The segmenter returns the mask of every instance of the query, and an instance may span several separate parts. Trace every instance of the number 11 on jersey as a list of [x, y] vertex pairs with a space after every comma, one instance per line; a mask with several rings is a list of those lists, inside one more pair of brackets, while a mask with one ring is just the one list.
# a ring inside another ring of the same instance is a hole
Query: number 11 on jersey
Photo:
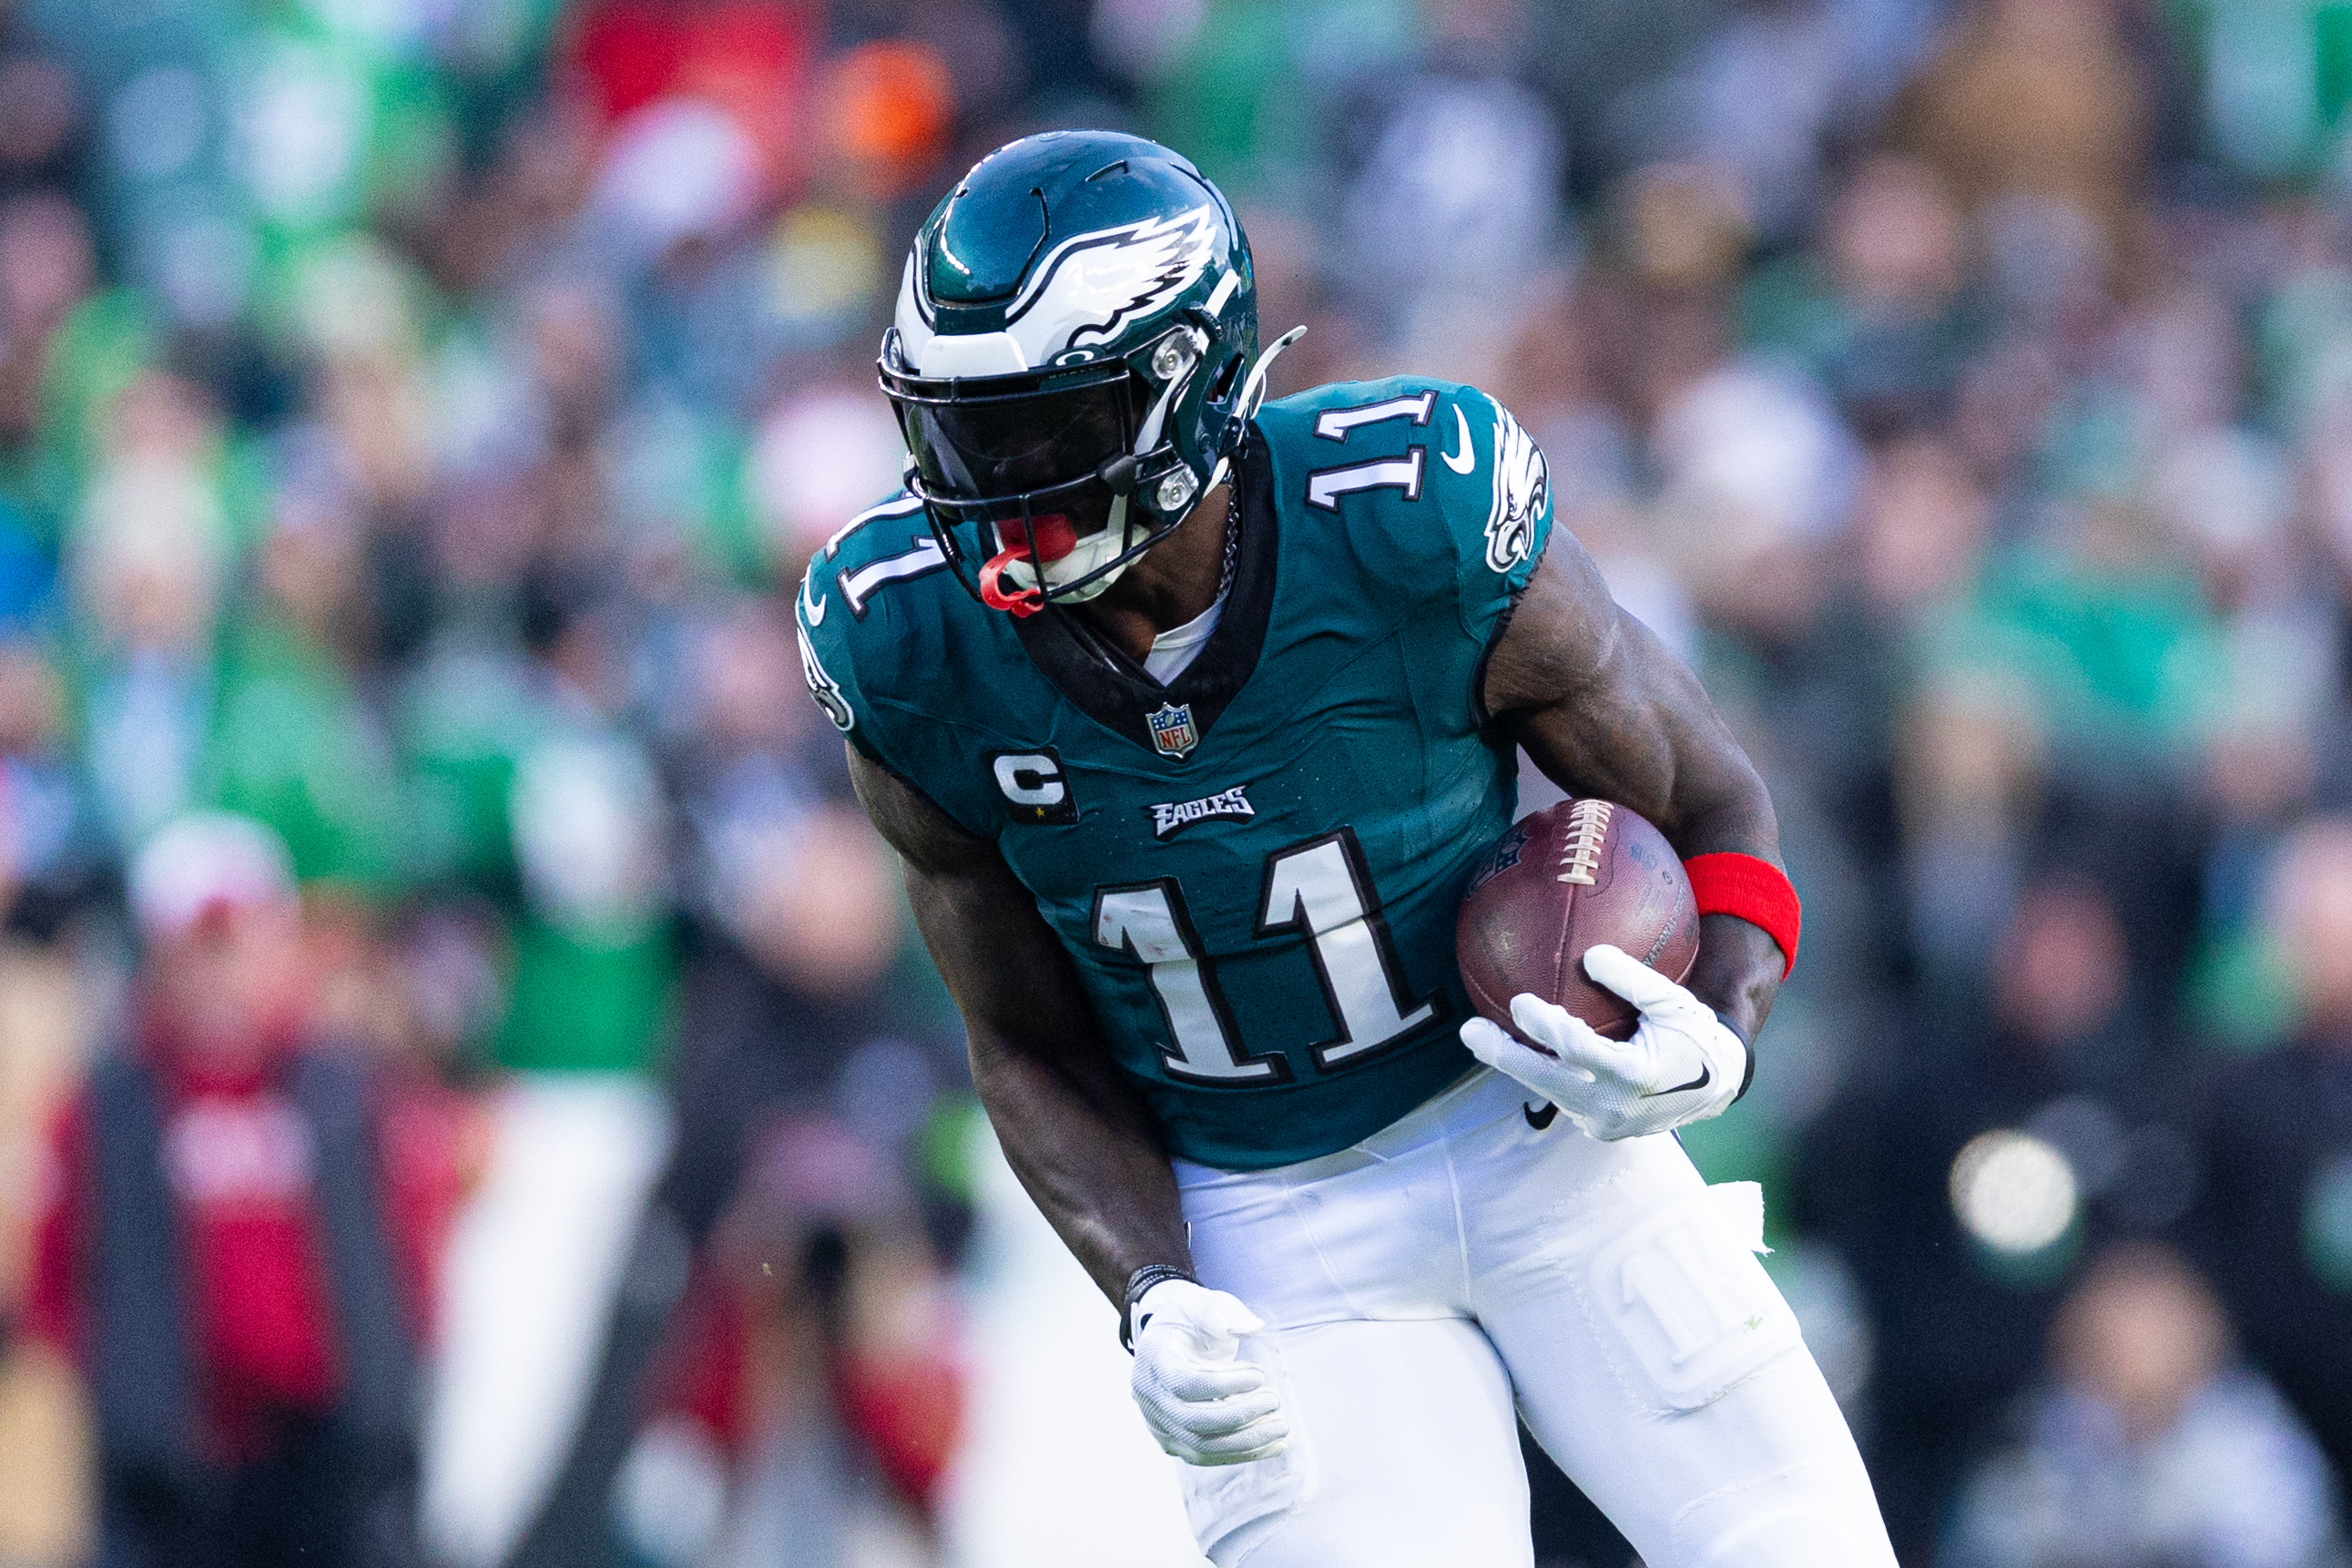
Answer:
[[1149, 966], [1150, 982], [1173, 1046], [1162, 1051], [1164, 1069], [1171, 1076], [1202, 1083], [1234, 1084], [1287, 1081], [1292, 1075], [1282, 1057], [1252, 1058], [1244, 1054], [1231, 1014], [1202, 956], [1175, 879], [1097, 889], [1094, 916], [1094, 939], [1104, 947], [1126, 952]]
[[[1412, 1002], [1379, 917], [1379, 905], [1350, 830], [1344, 829], [1268, 855], [1256, 932], [1260, 939], [1304, 931], [1316, 975], [1339, 1032], [1309, 1047], [1316, 1067], [1328, 1070], [1358, 1061], [1422, 1027], [1437, 1015], [1437, 994]], [[1291, 1068], [1281, 1053], [1249, 1055], [1190, 921], [1177, 879], [1099, 888], [1095, 900], [1093, 939], [1143, 963], [1171, 1044], [1161, 1051], [1166, 1072], [1190, 1081], [1238, 1086], [1288, 1081]]]

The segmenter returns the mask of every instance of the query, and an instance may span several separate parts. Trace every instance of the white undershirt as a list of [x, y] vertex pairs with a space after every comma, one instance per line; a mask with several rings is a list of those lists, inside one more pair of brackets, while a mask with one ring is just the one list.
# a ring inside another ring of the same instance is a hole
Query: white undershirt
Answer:
[[1203, 613], [1186, 624], [1157, 635], [1144, 661], [1145, 670], [1164, 686], [1173, 681], [1195, 658], [1217, 626], [1227, 595], [1221, 595]]

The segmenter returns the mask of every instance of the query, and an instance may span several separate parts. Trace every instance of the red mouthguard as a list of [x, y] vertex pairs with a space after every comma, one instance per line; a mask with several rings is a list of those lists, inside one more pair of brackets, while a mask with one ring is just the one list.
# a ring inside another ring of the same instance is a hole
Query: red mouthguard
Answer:
[[983, 564], [977, 575], [982, 600], [987, 606], [1023, 618], [1034, 614], [1043, 607], [1044, 597], [1036, 587], [1024, 587], [1007, 592], [1003, 584], [1002, 574], [1008, 566], [1028, 559], [1025, 550], [1017, 545], [1004, 549]]
[[1049, 563], [1062, 559], [1075, 550], [1077, 541], [1074, 527], [1066, 514], [1042, 514], [1029, 520], [1026, 537], [1017, 520], [1000, 520], [995, 525], [1000, 543], [1024, 553], [1028, 536], [1034, 536], [1036, 557], [1041, 563]]
[[1047, 563], [1064, 558], [1076, 549], [1076, 537], [1070, 521], [1065, 514], [1047, 514], [1029, 519], [1024, 531], [1017, 520], [1001, 520], [995, 524], [999, 539], [1006, 545], [982, 566], [978, 576], [982, 602], [988, 605], [1023, 618], [1042, 609], [1045, 599], [1039, 587], [1006, 589], [1002, 575], [1012, 564], [1031, 561], [1030, 542], [1034, 540], [1036, 563]]

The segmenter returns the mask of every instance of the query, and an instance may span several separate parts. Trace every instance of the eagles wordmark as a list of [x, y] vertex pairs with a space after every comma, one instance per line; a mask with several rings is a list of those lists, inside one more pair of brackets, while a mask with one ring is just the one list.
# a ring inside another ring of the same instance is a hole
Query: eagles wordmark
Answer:
[[1152, 816], [1155, 837], [1163, 841], [1195, 823], [1213, 819], [1241, 819], [1254, 817], [1255, 813], [1245, 795], [1246, 785], [1237, 785], [1214, 795], [1186, 802], [1153, 804], [1147, 808]]

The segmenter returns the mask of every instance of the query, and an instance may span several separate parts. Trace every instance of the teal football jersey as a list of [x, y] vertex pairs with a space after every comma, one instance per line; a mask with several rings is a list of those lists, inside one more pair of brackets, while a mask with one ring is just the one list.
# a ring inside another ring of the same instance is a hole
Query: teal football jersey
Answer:
[[1508, 412], [1475, 389], [1414, 378], [1325, 387], [1263, 408], [1236, 468], [1243, 519], [1233, 586], [1214, 632], [1192, 662], [1165, 687], [1067, 614], [1018, 619], [982, 606], [960, 585], [911, 497], [889, 500], [854, 521], [813, 559], [796, 605], [805, 673], [820, 704], [852, 743], [971, 832], [992, 839], [1074, 958], [1105, 1037], [1154, 1111], [1172, 1153], [1225, 1170], [1264, 1169], [1346, 1148], [1412, 1110], [1474, 1065], [1455, 1034], [1468, 1012], [1454, 960], [1455, 915], [1474, 861], [1510, 822], [1515, 798], [1513, 755], [1485, 727], [1475, 697], [1482, 661], [1546, 544], [1551, 516], [1544, 459]]

